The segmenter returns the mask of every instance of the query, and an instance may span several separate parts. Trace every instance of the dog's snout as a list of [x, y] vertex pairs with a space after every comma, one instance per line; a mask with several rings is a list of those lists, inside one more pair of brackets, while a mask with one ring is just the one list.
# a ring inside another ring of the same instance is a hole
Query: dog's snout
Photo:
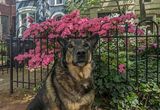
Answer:
[[77, 54], [79, 56], [85, 56], [86, 52], [85, 54], [85, 51], [78, 51]]

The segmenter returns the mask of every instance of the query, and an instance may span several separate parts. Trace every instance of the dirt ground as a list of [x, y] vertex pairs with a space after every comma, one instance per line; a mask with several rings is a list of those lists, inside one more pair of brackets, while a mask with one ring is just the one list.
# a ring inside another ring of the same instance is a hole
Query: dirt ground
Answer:
[[17, 90], [15, 90], [13, 94], [9, 94], [9, 91], [4, 90], [6, 91], [1, 90], [0, 93], [0, 110], [25, 110], [28, 104], [34, 95], [34, 93], [32, 91], [19, 89]]
[[9, 94], [9, 88], [10, 84], [9, 86], [10, 80], [9, 82], [10, 77], [9, 79], [9, 74], [6, 73], [6, 70], [2, 75], [2, 71], [0, 71], [1, 72], [0, 75], [0, 110], [25, 110], [28, 104], [33, 97], [35, 93], [34, 94], [33, 89], [27, 90], [29, 89], [16, 88], [16, 85], [14, 84], [15, 89], [13, 94]]

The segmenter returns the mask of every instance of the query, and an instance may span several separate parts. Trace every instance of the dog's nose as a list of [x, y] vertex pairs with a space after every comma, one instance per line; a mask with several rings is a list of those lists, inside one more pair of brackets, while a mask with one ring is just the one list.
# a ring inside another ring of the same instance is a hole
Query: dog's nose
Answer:
[[77, 56], [82, 57], [84, 57], [86, 53], [84, 52], [86, 51], [78, 51], [77, 54]]

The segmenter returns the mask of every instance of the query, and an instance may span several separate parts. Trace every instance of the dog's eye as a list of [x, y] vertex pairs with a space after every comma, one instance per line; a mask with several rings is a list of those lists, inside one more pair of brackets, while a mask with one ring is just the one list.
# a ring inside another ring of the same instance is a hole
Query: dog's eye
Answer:
[[87, 48], [89, 47], [89, 44], [87, 43], [86, 42], [83, 46]]
[[69, 43], [68, 48], [73, 48], [73, 46], [74, 45], [70, 44]]

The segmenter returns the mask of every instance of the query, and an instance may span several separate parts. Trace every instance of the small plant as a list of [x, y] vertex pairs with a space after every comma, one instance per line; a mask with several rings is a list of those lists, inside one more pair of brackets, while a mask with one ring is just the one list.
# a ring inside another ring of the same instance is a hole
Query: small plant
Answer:
[[160, 99], [159, 101], [160, 97], [160, 88], [155, 82], [151, 81], [147, 83], [140, 83], [140, 88], [139, 86], [138, 94], [141, 106], [147, 110], [158, 110], [160, 107]]

